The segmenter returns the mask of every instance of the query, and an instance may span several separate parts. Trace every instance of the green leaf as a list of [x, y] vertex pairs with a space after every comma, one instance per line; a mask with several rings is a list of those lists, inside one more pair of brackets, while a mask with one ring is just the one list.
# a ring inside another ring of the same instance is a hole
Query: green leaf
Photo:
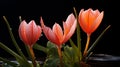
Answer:
[[17, 43], [13, 34], [9, 23], [5, 16], [3, 16], [3, 20], [4, 19], [6, 24], [11, 38], [14, 46], [15, 46], [19, 54], [26, 60], [27, 60], [21, 50]]
[[58, 53], [56, 45], [49, 41], [47, 42], [47, 46], [48, 50], [47, 48], [47, 53], [49, 56], [53, 56], [58, 57]]
[[76, 46], [72, 40], [73, 39], [69, 39], [70, 43], [70, 44], [76, 53], [78, 57], [78, 59], [79, 57], [81, 61], [82, 58], [82, 52], [80, 51], [79, 50], [77, 46]]
[[32, 66], [19, 55], [15, 52], [6, 46], [2, 43], [0, 41], [0, 47], [5, 50], [5, 51], [9, 53], [16, 58], [16, 59], [19, 63], [21, 65], [25, 67], [28, 66], [26, 67], [30, 67]]
[[69, 39], [70, 44], [75, 51], [78, 51], [78, 47], [76, 46], [72, 40], [73, 39]]
[[76, 30], [77, 35], [77, 39], [78, 51], [79, 54], [78, 55], [79, 60], [83, 59], [82, 58], [81, 47], [81, 41], [80, 28], [78, 19], [78, 15], [76, 10], [74, 6], [73, 8], [74, 12], [77, 19], [77, 32]]
[[9, 48], [2, 43], [0, 41], [0, 47], [15, 57], [19, 59], [21, 59], [23, 58]]
[[65, 64], [68, 64], [72, 66], [76, 63], [80, 62], [79, 61], [77, 53], [72, 47], [66, 46], [65, 45], [63, 53], [63, 57]]
[[79, 55], [78, 51], [79, 53], [78, 48], [77, 46], [76, 46], [72, 40], [73, 39], [69, 39], [70, 44], [72, 47], [77, 53]]
[[15, 47], [17, 51], [24, 60], [26, 63], [27, 61], [26, 57], [25, 57], [17, 43], [15, 38], [13, 34], [9, 23], [5, 16], [3, 16], [3, 20], [4, 19], [8, 29], [10, 36], [14, 46], [15, 46]]
[[56, 44], [51, 43], [53, 42], [48, 41], [47, 44], [47, 57], [43, 66], [44, 67], [58, 67], [58, 66], [60, 62], [58, 54], [57, 49], [55, 45]]
[[46, 59], [45, 64], [44, 63], [43, 67], [58, 67], [59, 62], [59, 58], [53, 58], [55, 57]]
[[33, 48], [44, 52], [47, 53], [47, 48], [44, 47], [36, 43], [33, 47]]
[[48, 49], [55, 48], [56, 48], [56, 45], [53, 43], [49, 41], [47, 43], [47, 47]]

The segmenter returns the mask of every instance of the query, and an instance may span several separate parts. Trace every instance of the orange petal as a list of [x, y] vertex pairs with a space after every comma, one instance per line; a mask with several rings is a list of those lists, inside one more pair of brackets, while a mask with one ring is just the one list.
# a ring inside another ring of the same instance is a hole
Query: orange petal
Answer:
[[69, 28], [67, 24], [64, 22], [63, 23], [64, 35], [67, 35], [68, 31], [69, 33]]
[[[88, 24], [87, 24], [88, 23], [88, 17], [87, 18], [88, 14], [87, 11], [84, 11], [84, 9], [82, 9], [79, 14], [79, 23], [83, 31], [87, 33], [87, 26]], [[86, 12], [87, 14], [85, 14]], [[85, 14], [85, 15], [84, 14]]]
[[89, 29], [91, 26], [92, 25], [94, 24], [94, 22], [99, 15], [101, 13], [97, 10], [93, 11], [92, 8], [89, 14]]
[[94, 22], [97, 17], [96, 14], [96, 12], [91, 9], [90, 8], [88, 20], [88, 22], [89, 20], [88, 25], [89, 30], [91, 26]]
[[94, 22], [95, 23], [91, 26], [91, 30], [89, 31], [93, 32], [97, 29], [101, 22], [103, 18], [104, 12], [102, 11], [99, 15]]
[[61, 43], [63, 40], [63, 33], [62, 29], [59, 24], [55, 23], [53, 26], [53, 31], [59, 40], [57, 40]]

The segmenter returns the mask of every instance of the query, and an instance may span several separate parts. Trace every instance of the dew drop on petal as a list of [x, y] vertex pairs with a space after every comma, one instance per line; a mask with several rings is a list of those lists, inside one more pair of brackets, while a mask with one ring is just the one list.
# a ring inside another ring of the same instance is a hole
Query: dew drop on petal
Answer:
[[40, 35], [43, 36], [43, 34]]

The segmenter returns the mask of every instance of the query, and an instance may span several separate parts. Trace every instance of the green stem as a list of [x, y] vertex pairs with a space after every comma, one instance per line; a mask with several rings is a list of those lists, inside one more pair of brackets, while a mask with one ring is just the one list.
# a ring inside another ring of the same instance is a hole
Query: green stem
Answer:
[[43, 51], [43, 52], [47, 53], [47, 48], [44, 47], [36, 43], [37, 44], [33, 45], [33, 48], [37, 50]]
[[88, 54], [92, 51], [90, 50], [94, 50], [93, 49], [101, 38], [105, 32], [109, 29], [111, 25], [110, 25], [106, 27], [98, 37], [89, 49], [88, 48], [87, 54]]
[[21, 60], [23, 58], [20, 56], [9, 48], [2, 43], [0, 41], [0, 47], [15, 57]]
[[31, 67], [31, 65], [27, 62], [29, 61], [25, 61], [22, 57], [12, 50], [2, 43], [0, 41], [0, 47], [5, 50], [5, 51], [9, 53], [16, 58], [16, 59], [19, 63], [19, 64], [24, 66], [25, 67]]
[[13, 34], [10, 26], [8, 21], [7, 20], [5, 16], [3, 16], [3, 20], [4, 19], [6, 24], [11, 38], [13, 43], [16, 48], [18, 53], [27, 61], [27, 60], [21, 50], [17, 43]]

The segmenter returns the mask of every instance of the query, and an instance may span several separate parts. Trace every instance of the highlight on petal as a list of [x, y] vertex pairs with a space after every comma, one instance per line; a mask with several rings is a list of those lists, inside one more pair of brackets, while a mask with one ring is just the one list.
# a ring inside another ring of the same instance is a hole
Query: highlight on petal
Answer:
[[70, 30], [67, 35], [66, 34], [63, 42], [64, 43], [70, 39], [70, 38], [74, 33], [77, 26], [77, 20], [75, 20], [73, 25], [72, 25]]
[[27, 25], [26, 21], [24, 21], [26, 20], [22, 21], [19, 27], [19, 30], [18, 30], [20, 38], [24, 43], [28, 44], [28, 41], [26, 37], [26, 32], [25, 28]]
[[32, 36], [33, 38], [33, 25], [34, 21], [33, 20], [31, 21], [27, 24], [25, 31], [26, 29], [26, 36], [30, 46], [31, 45], [32, 45], [33, 40]]
[[72, 26], [73, 22], [74, 22], [75, 18], [72, 12], [67, 18], [65, 22], [66, 22], [67, 25]]
[[66, 21], [67, 22], [63, 22], [64, 32], [64, 38], [63, 43], [65, 43], [69, 38], [70, 40], [70, 38], [73, 34], [76, 28], [77, 23], [77, 19], [75, 19], [75, 16], [71, 13], [68, 17]]
[[67, 32], [69, 32], [71, 27], [73, 24], [75, 20], [75, 17], [72, 12], [67, 18], [65, 22], [63, 22], [64, 33], [65, 35], [69, 33]]
[[99, 15], [94, 22], [94, 23], [91, 27], [91, 32], [93, 32], [97, 29], [101, 22], [103, 18], [104, 12], [102, 11]]

